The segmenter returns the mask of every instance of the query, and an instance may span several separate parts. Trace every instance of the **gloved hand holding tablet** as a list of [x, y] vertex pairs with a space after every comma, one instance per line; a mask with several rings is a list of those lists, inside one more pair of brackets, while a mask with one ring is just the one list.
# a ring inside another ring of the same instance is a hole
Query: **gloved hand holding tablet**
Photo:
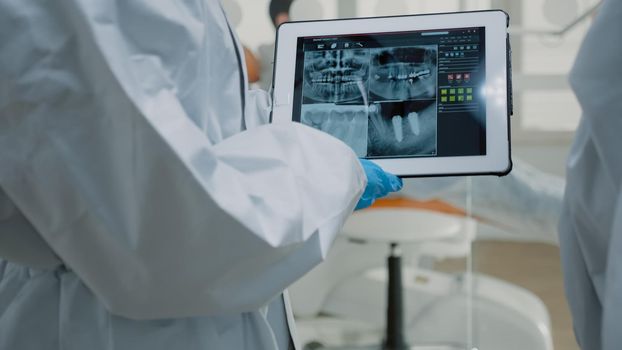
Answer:
[[403, 183], [400, 178], [392, 174], [386, 172], [380, 167], [372, 161], [365, 159], [361, 159], [360, 161], [367, 178], [367, 185], [364, 192], [360, 198], [355, 209], [357, 210], [366, 208], [372, 205], [376, 199], [381, 198], [392, 192], [396, 192], [402, 189]]
[[507, 174], [511, 168], [509, 129], [509, 116], [511, 112], [511, 90], [508, 35], [507, 31], [508, 17], [503, 11], [480, 11], [476, 12], [283, 23], [278, 30], [275, 58], [272, 122], [299, 122], [331, 134], [348, 144], [359, 157], [373, 160], [386, 171], [402, 177], [471, 174]]

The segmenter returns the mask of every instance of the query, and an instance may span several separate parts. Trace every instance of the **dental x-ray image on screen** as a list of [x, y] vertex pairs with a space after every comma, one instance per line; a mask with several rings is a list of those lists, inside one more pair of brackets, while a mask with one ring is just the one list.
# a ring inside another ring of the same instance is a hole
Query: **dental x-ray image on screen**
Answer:
[[368, 142], [367, 157], [392, 157], [401, 156], [405, 157], [422, 156], [433, 156], [437, 154], [437, 123], [436, 100], [423, 100], [400, 102], [373, 103], [369, 108]]
[[272, 122], [298, 122], [334, 136], [351, 147], [358, 157], [374, 160], [383, 168], [400, 176], [464, 175], [469, 174], [505, 174], [511, 169], [509, 119], [512, 110], [510, 56], [507, 28], [509, 19], [503, 11], [477, 11], [442, 14], [294, 22], [288, 22], [279, 27], [275, 55]]
[[369, 95], [371, 101], [392, 100], [430, 99], [436, 97], [437, 81], [437, 60], [438, 49], [437, 45], [421, 45], [417, 46], [384, 48], [371, 50]]
[[410, 32], [303, 38], [297, 48], [293, 119], [335, 136], [350, 146], [360, 158], [408, 158], [480, 155], [486, 152], [485, 102], [477, 93], [485, 80], [483, 48], [484, 37], [481, 29], [462, 28], [450, 31]]
[[339, 106], [331, 104], [311, 104], [303, 106], [301, 113], [301, 122], [307, 125], [330, 134], [339, 139], [350, 146], [360, 158], [367, 156], [368, 132], [368, 114], [367, 107], [363, 105], [347, 106], [349, 105]]
[[335, 136], [350, 146], [359, 157], [403, 157], [434, 156], [437, 152], [437, 116], [436, 108], [437, 70], [437, 58], [438, 50], [436, 45], [417, 45], [417, 46], [362, 49], [309, 51], [304, 53], [303, 94], [300, 119], [302, 123]]
[[351, 49], [349, 50], [333, 50], [305, 52], [304, 61], [303, 103], [363, 103], [367, 93], [367, 83], [369, 75], [369, 50], [361, 50]]

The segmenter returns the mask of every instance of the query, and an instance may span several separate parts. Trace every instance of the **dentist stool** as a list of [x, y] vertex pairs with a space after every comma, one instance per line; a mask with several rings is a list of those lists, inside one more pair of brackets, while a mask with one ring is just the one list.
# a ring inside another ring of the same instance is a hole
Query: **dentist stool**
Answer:
[[[404, 335], [404, 314], [402, 278], [402, 266], [400, 245], [407, 245], [417, 247], [422, 252], [442, 251], [444, 256], [462, 256], [468, 251], [473, 235], [474, 230], [465, 230], [464, 226], [472, 223], [467, 219], [459, 218], [427, 211], [414, 210], [409, 208], [378, 208], [356, 212], [345, 225], [342, 231], [343, 235], [353, 241], [371, 244], [381, 244], [390, 246], [390, 253], [387, 259], [387, 303], [384, 340], [380, 346], [362, 347], [342, 347], [338, 349], [381, 349], [385, 350], [430, 349], [447, 350], [459, 348], [453, 345], [413, 346], [408, 344]], [[447, 249], [442, 249], [445, 243]]]

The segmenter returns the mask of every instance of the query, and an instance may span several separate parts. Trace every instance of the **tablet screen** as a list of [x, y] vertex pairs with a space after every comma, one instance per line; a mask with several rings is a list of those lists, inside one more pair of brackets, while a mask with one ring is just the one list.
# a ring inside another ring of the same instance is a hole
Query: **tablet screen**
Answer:
[[333, 135], [352, 147], [359, 157], [374, 158], [437, 157], [473, 156], [486, 154], [486, 105], [482, 90], [485, 82], [485, 27], [442, 30], [312, 37], [298, 38], [295, 77], [293, 120], [300, 122]]

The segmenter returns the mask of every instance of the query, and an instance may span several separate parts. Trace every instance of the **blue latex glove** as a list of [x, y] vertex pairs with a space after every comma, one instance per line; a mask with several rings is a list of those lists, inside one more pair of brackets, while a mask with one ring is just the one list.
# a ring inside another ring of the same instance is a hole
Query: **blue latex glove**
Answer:
[[364, 159], [360, 159], [361, 164], [366, 174], [368, 182], [363, 194], [359, 200], [355, 210], [363, 209], [372, 205], [376, 199], [386, 196], [388, 193], [398, 191], [402, 188], [403, 184], [401, 179], [394, 175], [386, 172], [379, 166], [371, 161]]

